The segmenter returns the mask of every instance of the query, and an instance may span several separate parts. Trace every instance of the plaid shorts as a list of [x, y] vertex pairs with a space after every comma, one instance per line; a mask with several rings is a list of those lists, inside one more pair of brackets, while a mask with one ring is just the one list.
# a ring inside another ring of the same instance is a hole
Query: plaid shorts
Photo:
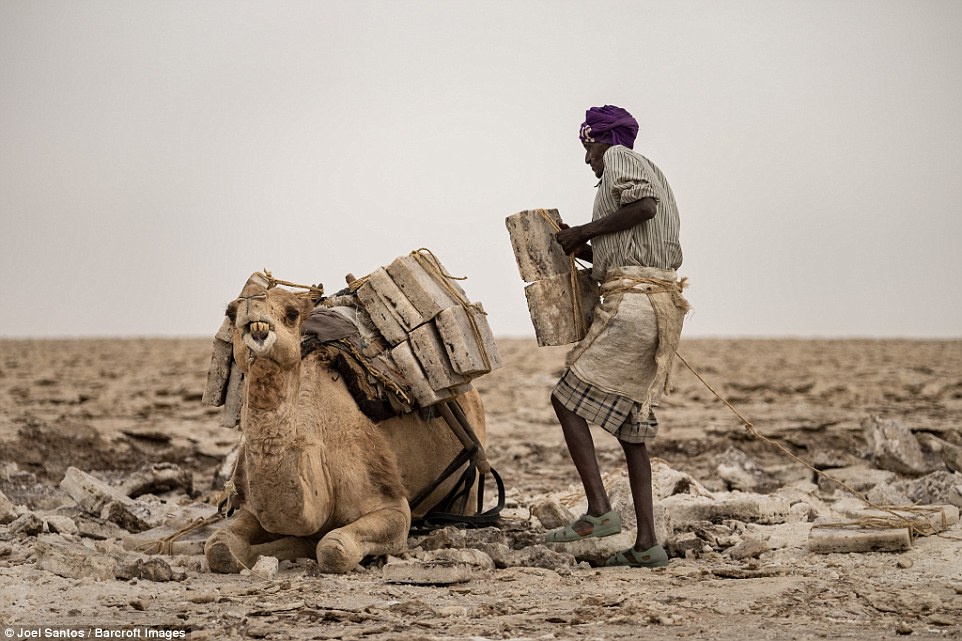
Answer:
[[641, 404], [622, 396], [611, 394], [583, 381], [569, 369], [564, 374], [551, 393], [565, 407], [590, 423], [598, 425], [622, 441], [630, 443], [644, 443], [654, 439], [658, 429], [658, 422], [652, 411], [644, 422], [638, 418]]

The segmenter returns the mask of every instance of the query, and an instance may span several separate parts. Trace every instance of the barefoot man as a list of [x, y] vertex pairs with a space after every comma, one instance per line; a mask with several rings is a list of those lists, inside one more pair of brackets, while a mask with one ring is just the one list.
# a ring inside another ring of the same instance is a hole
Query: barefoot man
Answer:
[[590, 223], [562, 229], [555, 237], [567, 253], [592, 262], [592, 276], [600, 282], [602, 302], [596, 307], [588, 335], [569, 353], [566, 370], [550, 397], [563, 431], [568, 450], [583, 483], [588, 503], [587, 512], [569, 525], [547, 533], [547, 542], [563, 542], [615, 534], [621, 530], [620, 516], [612, 507], [600, 474], [588, 423], [599, 425], [617, 437], [624, 451], [638, 529], [634, 546], [609, 558], [606, 564], [657, 568], [668, 564], [667, 553], [655, 539], [650, 459], [645, 445], [655, 437], [658, 423], [651, 409], [666, 388], [687, 305], [675, 270], [683, 263], [679, 240], [679, 217], [672, 191], [664, 175], [654, 163], [632, 149], [639, 128], [635, 119], [623, 108], [607, 105], [589, 109], [579, 135], [586, 151], [585, 160], [599, 181]]

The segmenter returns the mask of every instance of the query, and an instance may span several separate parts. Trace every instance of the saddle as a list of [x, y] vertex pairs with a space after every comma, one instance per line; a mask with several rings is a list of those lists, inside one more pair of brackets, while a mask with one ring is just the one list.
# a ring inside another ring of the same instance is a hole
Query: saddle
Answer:
[[301, 331], [301, 357], [323, 348], [328, 348], [332, 366], [343, 378], [351, 394], [361, 411], [374, 421], [381, 421], [414, 410], [414, 405], [403, 376], [396, 370], [382, 353], [377, 353], [377, 346], [363, 338], [357, 324], [339, 312], [325, 307], [317, 307], [303, 323]]

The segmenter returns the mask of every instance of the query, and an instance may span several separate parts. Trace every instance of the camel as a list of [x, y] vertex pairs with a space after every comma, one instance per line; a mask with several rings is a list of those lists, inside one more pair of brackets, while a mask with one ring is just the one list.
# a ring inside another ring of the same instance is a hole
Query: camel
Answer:
[[[238, 299], [230, 303], [226, 312], [233, 325], [233, 356], [245, 374], [246, 405], [241, 416], [242, 442], [233, 479], [240, 505], [228, 524], [208, 538], [204, 550], [212, 571], [231, 574], [253, 566], [260, 554], [281, 559], [315, 558], [322, 573], [346, 573], [366, 557], [400, 553], [405, 547], [413, 516], [407, 500], [429, 487], [463, 447], [442, 418], [425, 419], [418, 410], [376, 423], [361, 412], [342, 378], [331, 367], [331, 354], [322, 348], [301, 358], [301, 325], [317, 302], [284, 289], [248, 282]], [[477, 391], [473, 389], [457, 398], [483, 446], [485, 435], [484, 409]], [[415, 511], [420, 516], [444, 497], [457, 482], [457, 474], [440, 485]]]

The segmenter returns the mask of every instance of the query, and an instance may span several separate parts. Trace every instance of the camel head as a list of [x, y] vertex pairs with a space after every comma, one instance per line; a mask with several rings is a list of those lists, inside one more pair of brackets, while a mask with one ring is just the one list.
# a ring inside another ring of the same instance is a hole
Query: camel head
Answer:
[[280, 367], [289, 368], [299, 363], [301, 354], [300, 347], [300, 323], [308, 316], [314, 305], [312, 300], [297, 296], [288, 290], [276, 288], [268, 289], [258, 284], [248, 283], [239, 297], [228, 305], [226, 313], [234, 327], [233, 340], [234, 359], [246, 374], [252, 360], [263, 358], [276, 362]]

